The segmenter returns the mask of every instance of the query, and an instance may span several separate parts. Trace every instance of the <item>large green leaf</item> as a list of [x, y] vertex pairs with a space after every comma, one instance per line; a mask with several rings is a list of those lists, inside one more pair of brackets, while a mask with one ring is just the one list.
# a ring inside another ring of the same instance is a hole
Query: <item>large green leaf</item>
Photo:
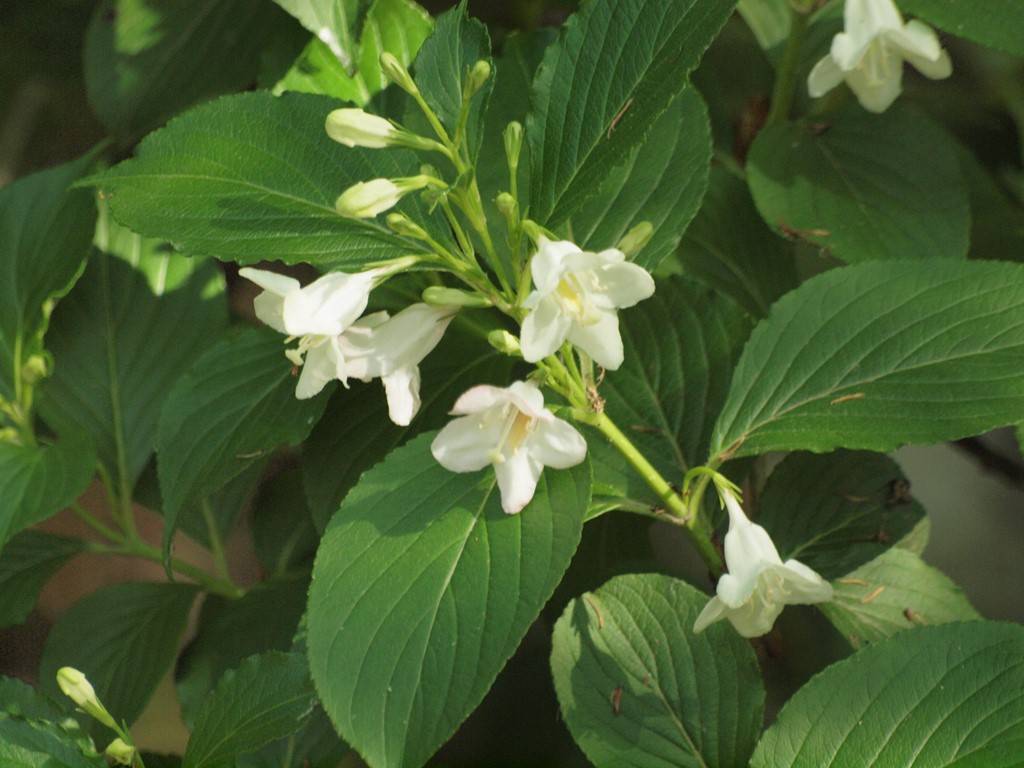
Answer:
[[316, 701], [306, 661], [301, 654], [272, 652], [247, 658], [238, 668], [225, 673], [198, 713], [196, 726], [188, 743], [182, 764], [184, 768], [215, 768], [232, 764], [235, 756], [253, 752], [272, 741], [293, 734], [306, 723]]
[[897, 108], [876, 116], [855, 105], [829, 118], [827, 123], [777, 123], [761, 130], [751, 148], [747, 168], [749, 185], [758, 209], [770, 227], [828, 249], [835, 257], [848, 262], [888, 259], [962, 258], [967, 254], [970, 223], [967, 194], [954, 150], [942, 131], [928, 121]]
[[211, 262], [202, 263], [170, 252], [138, 237], [134, 263], [96, 251], [78, 285], [54, 313], [46, 343], [55, 360], [54, 375], [47, 381], [39, 407], [43, 417], [58, 431], [74, 428], [88, 433], [107, 472], [130, 490], [154, 451], [160, 410], [179, 374], [227, 327], [227, 311], [219, 269]]
[[436, 433], [426, 433], [391, 453], [383, 463], [366, 473], [334, 517], [318, 552], [310, 594], [308, 643], [311, 672], [324, 707], [345, 739], [375, 768], [422, 765], [476, 707], [562, 577], [579, 542], [590, 486], [589, 463], [565, 471], [544, 470], [533, 501], [517, 516], [503, 513], [492, 470], [462, 474], [449, 473], [433, 459], [429, 446]]
[[331, 51], [351, 74], [356, 70], [356, 43], [360, 13], [370, 0], [273, 0], [276, 4], [284, 9], [298, 20], [308, 30], [326, 43]]
[[354, 486], [363, 472], [385, 457], [391, 450], [422, 431], [440, 428], [448, 421], [451, 408], [462, 393], [478, 384], [508, 385], [515, 361], [485, 344], [470, 324], [457, 316], [440, 344], [421, 364], [421, 408], [410, 427], [400, 427], [390, 422], [385, 396], [381, 385], [375, 381], [366, 384], [354, 383], [350, 389], [336, 391], [325, 414], [303, 446], [303, 465], [304, 485], [316, 526], [322, 532], [348, 491]]
[[164, 546], [166, 551], [183, 510], [192, 509], [186, 503], [206, 497], [279, 446], [297, 444], [305, 439], [327, 405], [326, 395], [302, 401], [295, 398], [295, 380], [291, 373], [292, 365], [283, 355], [283, 337], [270, 329], [247, 329], [215, 345], [198, 359], [190, 372], [176, 382], [162, 409], [157, 437], [159, 479], [165, 508]]
[[237, 768], [280, 768], [284, 766], [308, 768], [337, 768], [352, 750], [337, 735], [328, 717], [320, 707], [316, 707], [304, 728], [288, 737], [267, 745], [257, 752], [239, 756], [235, 764]]
[[597, 251], [612, 247], [635, 225], [645, 221], [655, 226], [652, 238], [634, 260], [650, 272], [674, 250], [698, 209], [707, 186], [712, 148], [707, 112], [699, 93], [693, 88], [688, 88], [654, 125], [645, 142], [637, 148], [627, 162], [612, 172], [598, 195], [589, 199], [571, 218], [571, 239], [582, 248]]
[[685, 275], [705, 284], [735, 301], [754, 317], [764, 317], [773, 302], [798, 284], [792, 247], [769, 231], [755, 208], [746, 184], [728, 171], [713, 166], [708, 189], [699, 212], [685, 233], [674, 260], [670, 260], [661, 266], [663, 271], [680, 271]]
[[91, 754], [84, 754], [81, 746], [59, 725], [50, 722], [29, 720], [11, 717], [0, 717], [0, 764], [14, 768], [107, 768], [108, 762], [93, 750]]
[[687, 77], [732, 11], [736, 0], [668, 0], [640, 3], [629, 0], [596, 0], [587, 4], [564, 25], [560, 39], [548, 49], [533, 85], [533, 109], [527, 124], [532, 155], [531, 218], [550, 227], [561, 223], [604, 183], [610, 170], [626, 161], [671, 102], [688, 84]]
[[707, 600], [705, 594], [683, 582], [663, 575], [623, 575], [571, 602], [555, 627], [551, 661], [553, 678], [565, 721], [579, 745], [597, 768], [628, 766], [639, 768], [698, 768], [745, 765], [761, 728], [765, 694], [755, 654], [749, 644], [726, 625], [711, 626], [702, 634], [693, 634], [692, 626]]
[[832, 601], [818, 606], [855, 649], [910, 628], [981, 618], [958, 587], [945, 575], [924, 563], [919, 556], [900, 547], [896, 547], [833, 582], [834, 594]]
[[96, 211], [92, 193], [87, 190], [68, 190], [69, 186], [85, 172], [91, 163], [91, 155], [78, 160], [21, 178], [0, 190], [0, 335], [8, 351], [14, 351], [20, 343], [39, 330], [44, 323], [43, 305], [48, 299], [65, 295], [79, 276], [89, 253], [95, 223]]
[[15, 534], [32, 524], [47, 519], [73, 503], [88, 485], [96, 469], [96, 457], [88, 441], [76, 433], [70, 433], [48, 447], [22, 446], [11, 443], [0, 442], [0, 551]]
[[793, 453], [773, 470], [758, 500], [758, 522], [768, 530], [782, 558], [799, 560], [826, 578], [837, 578], [870, 561], [910, 533], [925, 514], [920, 504], [909, 495], [909, 483], [896, 463], [886, 455], [868, 452], [837, 451], [827, 454]]
[[918, 766], [922, 768], [1008, 768], [1019, 765], [1024, 741], [1024, 628], [1009, 624], [970, 622], [903, 633], [871, 646], [825, 670], [804, 687], [784, 707], [775, 723], [765, 732], [751, 761], [752, 768], [838, 768], [842, 766]]
[[[416, 59], [416, 83], [427, 102], [441, 121], [450, 137], [454, 137], [463, 108], [463, 97], [468, 75], [476, 63], [482, 60], [490, 64], [491, 45], [486, 27], [479, 21], [468, 16], [464, 1], [455, 8], [441, 15], [437, 20], [434, 32], [423, 45]], [[468, 107], [464, 142], [471, 162], [475, 159], [482, 139], [482, 124], [488, 100], [494, 81], [493, 72]]]
[[978, 433], [1019, 421], [1024, 409], [1024, 268], [1013, 264], [982, 262], [934, 262], [924, 271], [916, 263], [884, 262], [839, 268], [813, 278], [775, 304], [768, 318], [756, 327], [735, 370], [729, 395], [716, 424], [711, 450], [712, 459], [726, 454], [753, 455], [772, 450], [804, 449], [821, 452], [841, 447], [886, 451], [906, 443], [932, 443]]
[[56, 536], [32, 530], [25, 530], [11, 538], [7, 543], [0, 558], [0, 628], [21, 623], [32, 610], [43, 586], [58, 569], [86, 549], [85, 541]]
[[979, 258], [1024, 261], [1024, 210], [996, 180], [990, 172], [967, 147], [957, 144], [955, 148], [969, 196], [971, 212], [970, 257]]
[[1024, 27], [1024, 7], [1016, 0], [988, 0], [983, 3], [966, 3], [962, 0], [901, 0], [900, 8], [904, 13], [913, 15], [949, 33], [974, 40], [983, 44], [1019, 55], [1024, 55], [1024, 39], [1019, 33]]
[[[135, 158], [121, 163], [94, 181], [104, 192], [118, 221], [139, 233], [169, 240], [189, 254], [210, 254], [244, 263], [275, 259], [290, 263], [307, 262], [320, 267], [341, 266], [351, 269], [400, 254], [423, 251], [420, 245], [395, 235], [378, 221], [340, 217], [335, 210], [335, 199], [352, 184], [377, 177], [395, 178], [417, 172], [416, 156], [408, 150], [375, 150], [343, 147], [326, 136], [323, 120], [340, 103], [325, 96], [293, 93], [276, 97], [264, 91], [227, 97], [189, 111], [141, 142]], [[397, 208], [423, 223], [430, 218], [415, 195], [408, 196]]]
[[[733, 302], [681, 277], [658, 281], [655, 296], [620, 314], [621, 329], [626, 355], [624, 363], [617, 371], [608, 372], [599, 390], [606, 401], [605, 410], [663, 476], [680, 483], [685, 472], [704, 458], [712, 423], [723, 402], [735, 360], [751, 324]], [[658, 500], [615, 449], [594, 433], [589, 446], [595, 469], [595, 501], [602, 495], [626, 497], [646, 504], [658, 504]]]
[[176, 686], [184, 723], [190, 726], [196, 721], [197, 714], [225, 670], [238, 666], [246, 657], [270, 651], [287, 651], [290, 647], [304, 609], [309, 574], [272, 579], [255, 586], [239, 599], [230, 600], [214, 595], [207, 595], [200, 614], [196, 636], [183, 651], [176, 669]]
[[[275, 87], [276, 92], [287, 90], [311, 93], [320, 93], [364, 105], [387, 84], [379, 64], [379, 57], [382, 52], [390, 53], [406, 66], [410, 66], [418, 50], [433, 28], [433, 21], [427, 12], [411, 0], [376, 0], [369, 10], [363, 26], [358, 50], [348, 53], [358, 66], [351, 74], [344, 62], [332, 49], [330, 36], [325, 43], [319, 36], [311, 40], [295, 64]], [[336, 8], [343, 8], [343, 3], [336, 3]]]
[[244, 89], [256, 78], [263, 48], [287, 16], [267, 0], [103, 0], [96, 8], [85, 38], [84, 64], [87, 92], [94, 112], [108, 130], [126, 144], [165, 122], [184, 108], [215, 95]]
[[[54, 698], [63, 696], [56, 684], [57, 669], [69, 665], [82, 671], [92, 684], [98, 697], [116, 720], [132, 723], [141, 713], [156, 687], [174, 662], [190, 609], [198, 590], [193, 585], [139, 582], [113, 585], [101, 588], [76, 603], [56, 621], [44, 647], [40, 668], [41, 689]], [[95, 731], [95, 722], [89, 729]]]

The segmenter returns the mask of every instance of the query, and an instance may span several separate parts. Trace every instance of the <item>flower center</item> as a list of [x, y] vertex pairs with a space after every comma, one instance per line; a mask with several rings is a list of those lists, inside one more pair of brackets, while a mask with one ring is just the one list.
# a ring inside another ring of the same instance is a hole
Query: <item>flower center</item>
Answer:
[[505, 420], [498, 443], [488, 454], [488, 459], [493, 463], [497, 464], [504, 463], [507, 455], [515, 455], [519, 448], [534, 430], [537, 421], [511, 404], [507, 404], [503, 414]]
[[[565, 313], [571, 315], [576, 322], [583, 327], [595, 324], [600, 321], [602, 315], [594, 306], [593, 302], [590, 298], [590, 294], [602, 291], [602, 287], [597, 277], [593, 272], [581, 273], [567, 273], [559, 282], [555, 290], [560, 305]], [[589, 275], [589, 285], [585, 286], [581, 278], [585, 275]]]
[[[304, 356], [310, 350], [319, 346], [327, 341], [330, 337], [323, 335], [308, 334], [300, 337], [298, 346], [293, 349], [289, 349], [284, 352], [286, 356], [295, 366], [302, 366], [304, 362]], [[285, 343], [290, 343], [295, 337], [289, 337]]]
[[869, 45], [868, 49], [857, 66], [865, 73], [869, 86], [878, 87], [893, 78], [893, 61], [895, 57], [897, 66], [902, 65], [902, 59], [893, 56], [882, 39], [875, 39]]

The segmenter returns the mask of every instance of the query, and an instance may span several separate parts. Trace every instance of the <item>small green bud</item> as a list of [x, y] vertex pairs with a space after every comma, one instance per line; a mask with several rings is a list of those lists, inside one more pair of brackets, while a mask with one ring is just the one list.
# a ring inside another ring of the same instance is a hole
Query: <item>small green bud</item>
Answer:
[[127, 744], [120, 738], [117, 738], [105, 748], [105, 754], [112, 759], [119, 765], [131, 766], [134, 762], [138, 751], [133, 747]]
[[501, 192], [495, 200], [495, 204], [500, 213], [508, 219], [518, 216], [518, 206], [517, 202], [509, 192]]
[[491, 68], [489, 63], [485, 60], [480, 60], [476, 62], [469, 75], [464, 92], [464, 99], [468, 100], [477, 94], [491, 76]]
[[388, 215], [386, 219], [387, 224], [397, 234], [423, 240], [430, 238], [424, 229], [403, 214], [395, 212]]
[[493, 331], [488, 334], [488, 341], [493, 348], [505, 354], [518, 357], [522, 356], [519, 339], [514, 335], [508, 331], [499, 329]]
[[386, 51], [380, 54], [379, 61], [381, 67], [386, 76], [393, 82], [412, 96], [419, 92], [417, 87], [406, 67], [392, 54]]
[[504, 144], [507, 159], [509, 167], [513, 170], [517, 168], [521, 151], [523, 136], [523, 127], [518, 121], [512, 121], [506, 127], [503, 133]]
[[493, 306], [492, 301], [486, 297], [479, 294], [469, 292], [458, 289], [441, 286], [429, 286], [422, 292], [422, 299], [424, 303], [434, 306], [443, 307], [454, 307], [483, 308]]
[[36, 354], [29, 357], [23, 366], [21, 372], [22, 380], [27, 384], [34, 385], [44, 379], [48, 376], [48, 367], [46, 358], [42, 355]]
[[631, 228], [627, 233], [618, 243], [616, 248], [621, 251], [627, 258], [631, 258], [637, 254], [641, 249], [649, 243], [653, 235], [653, 226], [650, 222], [644, 221]]
[[21, 436], [17, 429], [11, 427], [8, 427], [0, 429], [0, 444], [6, 444], [21, 445]]
[[57, 671], [56, 678], [59, 686], [63, 693], [73, 700], [79, 709], [105, 725], [116, 730], [117, 726], [112, 717], [99, 701], [94, 689], [81, 671], [71, 667], [64, 667]]

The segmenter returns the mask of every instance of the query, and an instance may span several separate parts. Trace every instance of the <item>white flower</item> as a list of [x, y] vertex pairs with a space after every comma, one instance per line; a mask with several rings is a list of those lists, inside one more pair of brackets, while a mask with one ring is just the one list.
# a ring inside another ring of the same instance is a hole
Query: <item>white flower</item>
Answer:
[[359, 317], [367, 305], [369, 294], [379, 273], [377, 269], [355, 274], [336, 272], [324, 276], [303, 288], [294, 278], [263, 270], [244, 268], [238, 274], [265, 289], [254, 301], [255, 314], [265, 324], [291, 337], [300, 337], [297, 348], [286, 351], [288, 358], [302, 369], [296, 391], [296, 398], [306, 399], [318, 394], [329, 381], [339, 377], [338, 370], [341, 363], [341, 349], [339, 338]]
[[349, 147], [382, 148], [393, 145], [399, 132], [388, 120], [368, 113], [359, 108], [344, 108], [334, 110], [328, 114], [325, 123], [326, 133], [334, 140]]
[[764, 528], [751, 522], [746, 516], [733, 494], [726, 488], [721, 493], [730, 517], [729, 530], [724, 539], [725, 560], [729, 571], [718, 580], [716, 594], [697, 618], [693, 631], [700, 632], [715, 621], [726, 617], [743, 637], [757, 637], [768, 633], [785, 604], [808, 604], [829, 601], [832, 597], [832, 587], [814, 571], [796, 560], [782, 561], [770, 537]]
[[480, 470], [490, 463], [494, 466], [504, 511], [510, 514], [518, 513], [532, 499], [544, 467], [567, 468], [582, 462], [586, 454], [586, 442], [577, 430], [545, 409], [542, 394], [535, 385], [519, 381], [506, 388], [483, 385], [470, 389], [459, 398], [451, 412], [458, 417], [443, 428], [432, 443], [432, 454], [442, 466], [454, 472], [470, 472]]
[[457, 311], [457, 307], [436, 307], [418, 303], [403, 310], [392, 318], [385, 312], [373, 313], [354, 323], [339, 339], [339, 377], [343, 382], [350, 377], [366, 381], [380, 377], [385, 388], [391, 421], [402, 426], [407, 426], [420, 407], [420, 380], [419, 363], [436, 347]]
[[893, 0], [846, 0], [844, 11], [844, 31], [836, 35], [832, 42], [830, 53], [816, 64], [807, 79], [811, 97], [820, 97], [845, 80], [865, 109], [878, 113], [885, 111], [900, 94], [904, 59], [910, 63], [925, 76], [934, 79], [946, 78], [951, 74], [952, 66], [949, 56], [940, 46], [937, 35], [932, 28], [915, 19], [905, 23]]
[[569, 241], [551, 241], [541, 236], [538, 241], [538, 250], [531, 261], [532, 278], [536, 288], [526, 299], [524, 306], [530, 310], [522, 325], [521, 343], [524, 360], [536, 362], [553, 353], [567, 340], [588, 354], [597, 363], [607, 369], [617, 369], [623, 361], [623, 350], [616, 309], [631, 306], [654, 294], [654, 281], [643, 268], [625, 261], [624, 253], [614, 248], [597, 253], [584, 252]]

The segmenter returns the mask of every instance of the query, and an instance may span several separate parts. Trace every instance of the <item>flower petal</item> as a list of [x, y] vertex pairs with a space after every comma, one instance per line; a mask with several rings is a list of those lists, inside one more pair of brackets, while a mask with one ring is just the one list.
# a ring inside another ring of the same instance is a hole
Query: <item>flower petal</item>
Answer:
[[615, 308], [626, 308], [632, 306], [654, 294], [655, 288], [654, 280], [648, 272], [638, 265], [630, 263], [613, 264], [604, 265], [599, 271], [600, 283], [604, 296], [609, 299]]
[[528, 449], [531, 455], [546, 466], [558, 469], [565, 469], [581, 463], [586, 456], [587, 446], [585, 439], [577, 430], [564, 420], [555, 418], [551, 422], [538, 424], [529, 440]]
[[457, 418], [448, 423], [437, 435], [431, 445], [431, 450], [434, 457], [444, 468], [456, 472], [467, 472], [479, 470], [491, 463], [489, 455], [500, 439], [502, 423], [499, 419], [484, 420], [480, 414]]
[[885, 39], [888, 44], [901, 52], [907, 58], [912, 55], [924, 58], [930, 61], [937, 60], [942, 50], [937, 34], [933, 28], [917, 20], [912, 20], [902, 27], [885, 33]]
[[615, 370], [620, 367], [624, 359], [624, 351], [619, 328], [618, 318], [614, 311], [602, 312], [601, 319], [596, 323], [584, 327], [574, 324], [569, 329], [568, 340], [587, 353], [596, 363], [609, 370]]
[[343, 333], [362, 313], [366, 306], [374, 277], [372, 273], [349, 274], [336, 272], [324, 276], [298, 291], [290, 293], [284, 300], [284, 323], [289, 335], [304, 335], [308, 334], [333, 336]]
[[774, 566], [773, 571], [782, 578], [782, 588], [786, 591], [785, 604], [810, 604], [830, 601], [833, 596], [833, 587], [816, 572], [799, 561], [790, 559], [781, 566]]
[[556, 301], [549, 297], [542, 297], [522, 323], [520, 345], [524, 359], [528, 362], [536, 362], [554, 353], [567, 338], [572, 324], [570, 317], [562, 313]]
[[488, 385], [478, 385], [468, 390], [458, 398], [450, 413], [456, 415], [479, 414], [497, 405], [508, 402], [509, 396], [507, 390], [499, 387]]
[[580, 253], [580, 248], [570, 241], [552, 241], [542, 236], [538, 242], [538, 250], [532, 258], [530, 263], [532, 279], [538, 290], [543, 294], [549, 293], [555, 289], [565, 273], [564, 262], [565, 258], [572, 254]]
[[408, 426], [420, 407], [420, 373], [417, 364], [409, 367], [396, 368], [390, 373], [382, 377], [389, 409], [389, 416], [393, 423], [402, 426]]
[[829, 54], [818, 61], [808, 76], [808, 87], [809, 95], [813, 98], [819, 98], [835, 88], [845, 79], [845, 74]]
[[728, 610], [726, 617], [741, 636], [751, 638], [763, 636], [769, 632], [783, 609], [783, 604], [762, 602], [758, 604], [752, 601], [736, 609]]
[[713, 623], [725, 617], [727, 612], [727, 608], [721, 600], [716, 596], [711, 599], [696, 619], [693, 629], [695, 633], [701, 632]]
[[283, 297], [296, 290], [300, 290], [300, 282], [294, 278], [270, 271], [246, 267], [239, 270], [239, 276], [249, 280], [270, 293]]
[[848, 74], [847, 82], [863, 107], [871, 112], [882, 113], [896, 100], [902, 91], [902, 60], [899, 60], [888, 77], [881, 79], [872, 79], [862, 68], [856, 69]]
[[952, 62], [947, 52], [943, 49], [936, 60], [931, 60], [920, 56], [908, 54], [906, 56], [907, 61], [924, 76], [934, 80], [943, 79], [949, 77], [952, 73]]
[[297, 399], [308, 399], [320, 393], [327, 383], [337, 378], [338, 361], [333, 345], [329, 343], [325, 343], [310, 349], [306, 354], [295, 393]]
[[495, 472], [501, 496], [503, 510], [508, 514], [515, 514], [522, 510], [533, 498], [538, 482], [543, 470], [543, 465], [532, 456], [528, 450], [520, 450], [507, 457], [505, 461], [494, 465]]

